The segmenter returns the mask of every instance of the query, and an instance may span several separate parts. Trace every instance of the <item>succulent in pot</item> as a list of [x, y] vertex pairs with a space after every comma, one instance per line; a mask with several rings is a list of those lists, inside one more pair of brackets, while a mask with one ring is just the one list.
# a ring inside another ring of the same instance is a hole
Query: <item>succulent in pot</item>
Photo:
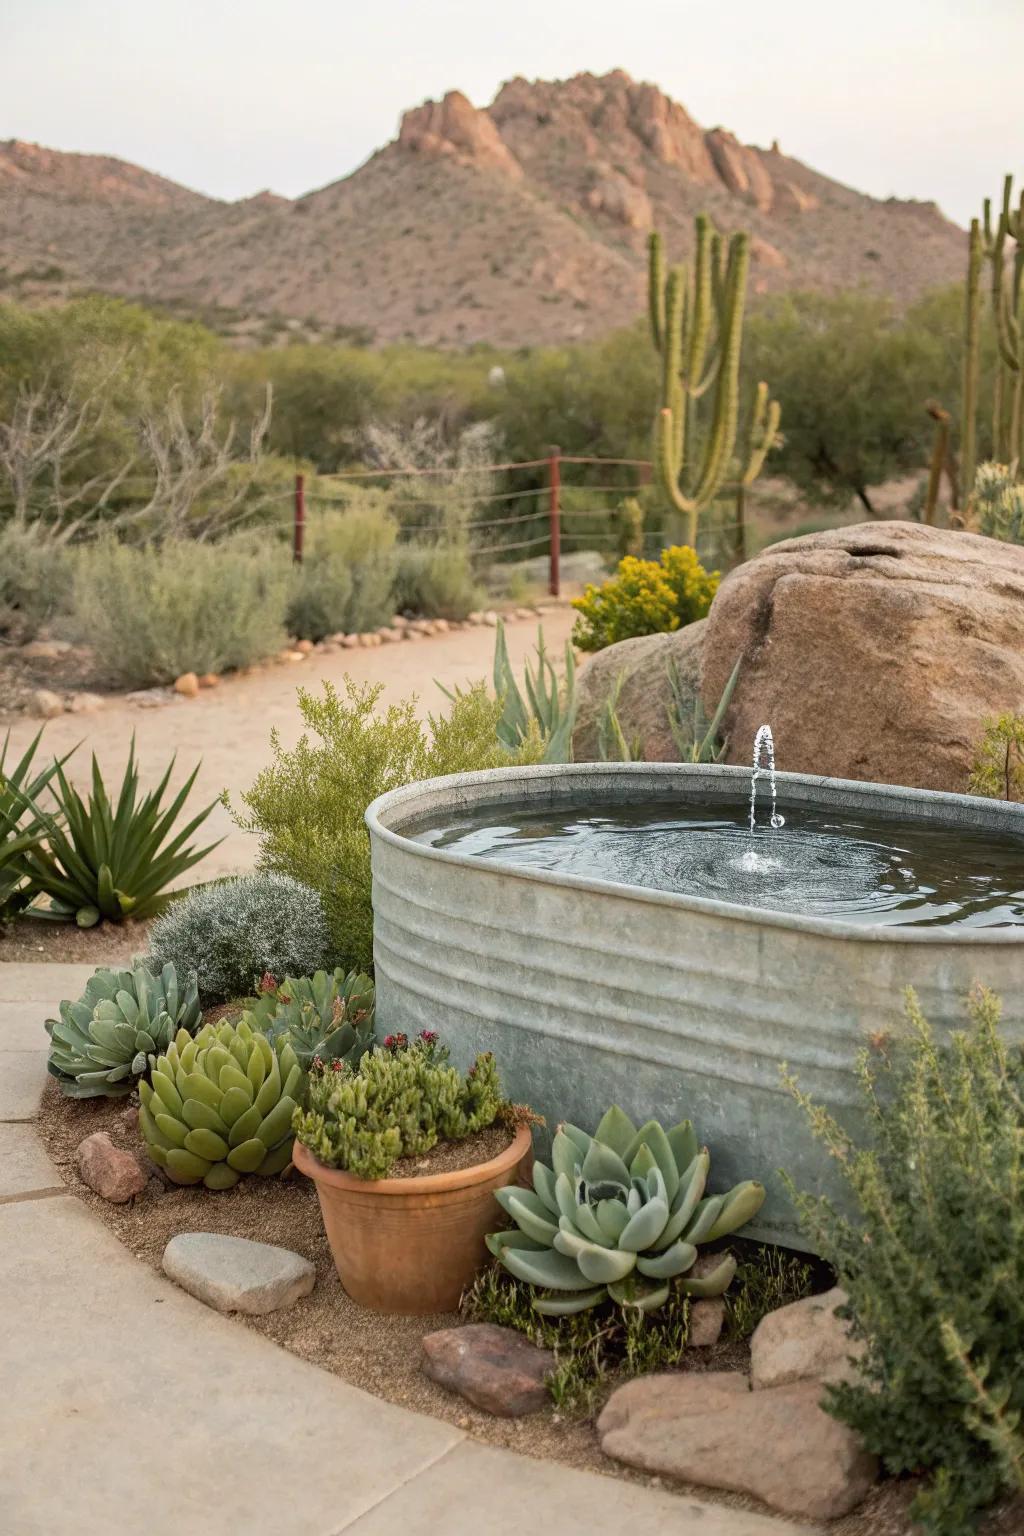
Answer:
[[610, 1107], [591, 1136], [574, 1125], [563, 1123], [552, 1140], [552, 1166], [534, 1162], [532, 1191], [512, 1186], [497, 1190], [495, 1197], [516, 1226], [487, 1236], [488, 1248], [513, 1276], [537, 1288], [532, 1305], [544, 1315], [579, 1313], [610, 1299], [622, 1306], [653, 1312], [667, 1301], [673, 1282], [690, 1295], [707, 1297], [724, 1293], [736, 1269], [735, 1259], [727, 1252], [709, 1274], [687, 1278], [697, 1259], [699, 1243], [711, 1243], [737, 1230], [759, 1212], [765, 1198], [764, 1185], [749, 1179], [723, 1194], [705, 1195], [711, 1160], [707, 1148], [700, 1149], [691, 1121], [681, 1122], [667, 1131], [654, 1119], [638, 1128], [618, 1106]]
[[[492, 1221], [493, 1191], [512, 1180], [531, 1157], [531, 1129], [502, 1097], [496, 1064], [490, 1052], [480, 1055], [465, 1074], [449, 1063], [447, 1050], [430, 1031], [410, 1043], [404, 1035], [388, 1035], [383, 1050], [363, 1056], [356, 1068], [343, 1061], [312, 1067], [305, 1109], [295, 1115], [294, 1165], [315, 1182], [331, 1250], [342, 1284], [355, 1302], [381, 1311], [415, 1314], [452, 1310], [486, 1259], [485, 1236]], [[455, 1166], [431, 1168], [431, 1153], [453, 1151]], [[475, 1155], [480, 1138], [494, 1126], [499, 1129]]]

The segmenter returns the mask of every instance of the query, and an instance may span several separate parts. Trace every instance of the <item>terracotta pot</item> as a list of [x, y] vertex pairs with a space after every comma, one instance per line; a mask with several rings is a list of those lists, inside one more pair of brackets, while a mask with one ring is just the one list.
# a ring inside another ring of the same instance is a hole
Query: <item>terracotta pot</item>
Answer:
[[502, 1211], [493, 1198], [493, 1191], [514, 1182], [533, 1157], [530, 1127], [520, 1125], [511, 1144], [494, 1159], [468, 1168], [419, 1177], [363, 1180], [345, 1171], [328, 1168], [297, 1140], [294, 1145], [294, 1166], [314, 1181], [332, 1254], [342, 1283], [349, 1296], [360, 1305], [380, 1311], [413, 1315], [457, 1310], [461, 1294], [488, 1258], [484, 1236], [503, 1224]]

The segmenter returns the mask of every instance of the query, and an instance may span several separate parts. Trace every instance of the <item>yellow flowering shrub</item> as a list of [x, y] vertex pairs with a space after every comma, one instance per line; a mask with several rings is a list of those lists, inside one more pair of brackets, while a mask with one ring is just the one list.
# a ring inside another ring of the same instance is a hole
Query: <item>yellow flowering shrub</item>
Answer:
[[578, 614], [573, 633], [573, 644], [583, 651], [596, 651], [622, 640], [648, 634], [671, 632], [706, 615], [719, 584], [719, 571], [705, 572], [691, 546], [675, 546], [663, 550], [659, 562], [627, 556], [620, 561], [616, 574], [601, 586], [587, 585], [583, 596], [572, 601]]

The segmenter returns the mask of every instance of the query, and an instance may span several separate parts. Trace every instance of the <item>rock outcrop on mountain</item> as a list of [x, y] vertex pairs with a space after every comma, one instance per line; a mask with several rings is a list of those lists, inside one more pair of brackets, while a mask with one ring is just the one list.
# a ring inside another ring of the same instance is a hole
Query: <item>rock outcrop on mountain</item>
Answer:
[[0, 142], [0, 296], [47, 304], [73, 291], [98, 290], [234, 316], [241, 336], [270, 318], [320, 334], [353, 332], [378, 343], [409, 340], [446, 345], [564, 342], [594, 336], [633, 321], [643, 307], [646, 235], [652, 227], [662, 230], [671, 260], [687, 257], [695, 214], [704, 210], [725, 230], [750, 230], [754, 294], [797, 288], [831, 291], [862, 285], [905, 305], [931, 287], [961, 278], [964, 235], [931, 204], [873, 199], [841, 185], [780, 151], [744, 145], [722, 127], [706, 130], [660, 89], [619, 71], [558, 81], [510, 80], [489, 107], [477, 108], [458, 90], [405, 112], [397, 138], [343, 179], [293, 201], [265, 192], [228, 205], [109, 157], [65, 154], [18, 141]]

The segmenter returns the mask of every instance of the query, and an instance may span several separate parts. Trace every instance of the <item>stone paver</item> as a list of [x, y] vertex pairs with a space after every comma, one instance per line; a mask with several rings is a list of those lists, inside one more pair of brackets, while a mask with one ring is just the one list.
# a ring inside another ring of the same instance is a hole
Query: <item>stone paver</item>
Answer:
[[[0, 1340], [0, 1528], [5, 1536], [106, 1536], [115, 1528], [161, 1536], [222, 1536], [227, 1528], [259, 1536], [437, 1536], [481, 1536], [508, 1523], [555, 1526], [562, 1536], [617, 1536], [625, 1528], [641, 1536], [821, 1536], [816, 1528], [762, 1517], [478, 1445], [454, 1427], [381, 1401], [284, 1351], [258, 1333], [212, 1311], [140, 1262], [71, 1194], [35, 1198], [23, 1191], [0, 1195], [0, 1292], [5, 1302]], [[81, 980], [82, 967], [0, 966], [0, 1002], [32, 1003], [33, 977], [20, 972], [37, 971], [36, 1020], [41, 1021]], [[13, 1063], [21, 1067], [18, 1091], [0, 1102], [0, 1120], [15, 1118], [3, 1106], [34, 1112], [45, 1076], [45, 1049], [0, 1050], [0, 1091]], [[10, 1182], [53, 1178], [43, 1149], [29, 1150], [30, 1127], [0, 1124], [0, 1168]]]
[[61, 1178], [37, 1138], [33, 1127], [28, 1124], [0, 1124], [0, 1200], [62, 1189]]
[[343, 1530], [346, 1536], [477, 1536], [489, 1536], [504, 1529], [559, 1532], [559, 1536], [677, 1536], [798, 1536], [807, 1536], [818, 1528], [801, 1526], [580, 1471], [465, 1441]]
[[45, 1055], [36, 1050], [0, 1051], [0, 1122], [29, 1122], [35, 1117], [45, 1079]]

